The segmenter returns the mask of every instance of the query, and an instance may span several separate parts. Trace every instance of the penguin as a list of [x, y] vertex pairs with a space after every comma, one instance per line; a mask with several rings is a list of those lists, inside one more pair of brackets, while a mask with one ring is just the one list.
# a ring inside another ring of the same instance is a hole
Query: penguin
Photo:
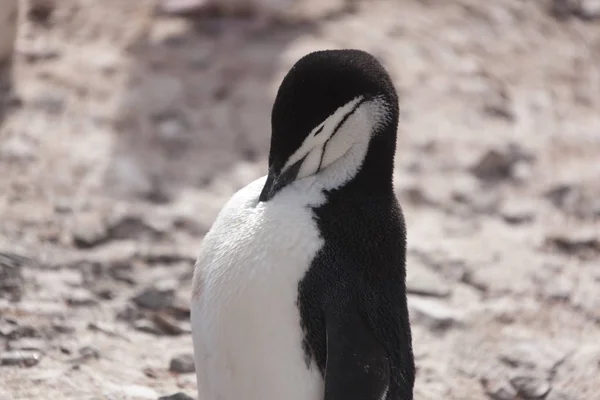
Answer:
[[393, 189], [393, 176], [399, 109], [397, 92], [386, 70], [374, 56], [362, 50], [318, 50], [296, 61], [281, 83], [272, 108], [268, 174], [236, 192], [222, 209], [202, 242], [194, 272], [190, 310], [199, 400], [412, 400], [415, 371], [405, 283], [406, 233], [403, 215]]

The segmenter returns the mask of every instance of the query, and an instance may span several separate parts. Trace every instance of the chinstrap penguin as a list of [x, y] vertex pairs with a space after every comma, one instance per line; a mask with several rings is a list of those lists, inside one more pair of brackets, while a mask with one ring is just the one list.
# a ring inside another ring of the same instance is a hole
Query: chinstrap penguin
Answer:
[[393, 190], [393, 172], [398, 120], [398, 98], [390, 77], [374, 57], [360, 50], [328, 50], [311, 53], [300, 59], [283, 79], [272, 109], [272, 131], [268, 174], [238, 191], [223, 208], [202, 243], [194, 274], [191, 315], [199, 400], [412, 400], [415, 373], [405, 287], [406, 232], [402, 213]]

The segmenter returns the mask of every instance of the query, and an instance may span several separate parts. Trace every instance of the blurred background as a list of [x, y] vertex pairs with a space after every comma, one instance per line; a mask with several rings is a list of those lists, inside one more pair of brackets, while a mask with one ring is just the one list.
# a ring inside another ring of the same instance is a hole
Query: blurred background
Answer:
[[199, 244], [224, 202], [238, 189], [266, 172], [272, 102], [281, 78], [298, 58], [315, 49], [358, 48], [371, 52], [385, 65], [398, 88], [402, 110], [396, 164], [396, 188], [408, 225], [408, 289], [418, 375], [414, 399], [576, 400], [598, 398], [600, 387], [600, 1], [592, 0], [79, 0], [0, 0], [0, 399], [150, 399], [195, 397], [188, 303], [192, 270]]

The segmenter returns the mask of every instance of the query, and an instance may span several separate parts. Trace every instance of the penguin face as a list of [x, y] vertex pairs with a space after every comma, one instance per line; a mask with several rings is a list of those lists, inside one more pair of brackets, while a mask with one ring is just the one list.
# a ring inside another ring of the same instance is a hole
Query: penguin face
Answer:
[[317, 174], [345, 156], [355, 146], [373, 147], [376, 141], [383, 152], [382, 156], [392, 159], [394, 154], [398, 113], [397, 95], [391, 80], [379, 62], [368, 53], [357, 50], [327, 50], [309, 54], [298, 61], [287, 74], [280, 87], [273, 108], [271, 146], [269, 158], [269, 174], [259, 201], [267, 201], [283, 188], [295, 180]]

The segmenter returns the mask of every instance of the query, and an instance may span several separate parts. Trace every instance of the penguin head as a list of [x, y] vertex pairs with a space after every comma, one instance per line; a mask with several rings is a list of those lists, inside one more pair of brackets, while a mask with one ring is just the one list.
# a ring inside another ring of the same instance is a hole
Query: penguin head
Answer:
[[300, 59], [285, 76], [279, 88], [272, 111], [272, 129], [269, 159], [269, 173], [259, 201], [268, 201], [282, 189], [294, 181], [313, 175], [325, 174], [344, 160], [343, 167], [349, 175], [342, 180], [346, 181], [361, 173], [371, 185], [391, 186], [398, 120], [398, 96], [389, 75], [375, 57], [366, 52], [358, 50], [326, 50], [311, 53]]

